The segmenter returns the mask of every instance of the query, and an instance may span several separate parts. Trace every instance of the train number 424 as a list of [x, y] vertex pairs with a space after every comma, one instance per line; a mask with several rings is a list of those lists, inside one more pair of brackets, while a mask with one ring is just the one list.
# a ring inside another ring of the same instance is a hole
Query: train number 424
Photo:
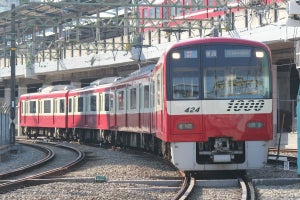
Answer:
[[189, 107], [185, 109], [184, 112], [190, 113], [199, 112], [200, 112], [200, 107]]

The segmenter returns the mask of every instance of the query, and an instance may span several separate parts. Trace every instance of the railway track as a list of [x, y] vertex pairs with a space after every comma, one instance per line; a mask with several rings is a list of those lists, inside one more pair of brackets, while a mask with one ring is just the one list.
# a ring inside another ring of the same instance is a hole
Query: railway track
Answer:
[[36, 168], [45, 164], [53, 159], [55, 154], [54, 154], [53, 150], [45, 146], [42, 146], [33, 144], [25, 143], [20, 143], [23, 145], [29, 146], [43, 152], [46, 155], [37, 161], [24, 166], [18, 168], [12, 169], [8, 171], [0, 173], [0, 178], [1, 182], [3, 182], [8, 178], [24, 173], [28, 171], [34, 170]]
[[297, 149], [279, 149], [279, 150], [276, 148], [269, 148], [268, 160], [268, 164], [275, 165], [280, 165], [284, 166], [288, 161], [288, 165], [292, 167], [297, 167], [297, 163], [298, 151]]
[[40, 149], [45, 152], [46, 152], [46, 156], [42, 159], [36, 162], [23, 167], [2, 173], [1, 176], [0, 193], [5, 193], [19, 187], [23, 185], [29, 185], [29, 179], [31, 183], [32, 180], [51, 176], [63, 173], [70, 169], [72, 167], [79, 163], [84, 159], [85, 155], [84, 153], [72, 147], [61, 145], [57, 145], [46, 143], [48, 144], [29, 144], [21, 143], [24, 145], [30, 145]]
[[174, 200], [182, 200], [187, 199], [191, 200], [195, 199], [214, 199], [222, 197], [225, 199], [234, 199], [251, 200], [255, 200], [255, 191], [251, 181], [243, 174], [239, 174], [238, 176], [232, 175], [235, 177], [230, 178], [212, 179], [205, 177], [200, 178], [200, 177], [194, 178], [196, 177], [186, 177], [181, 189], [177, 194]]
[[[34, 175], [27, 176], [25, 181], [14, 187], [18, 187], [21, 185], [30, 185], [23, 194], [22, 198], [28, 197], [35, 191], [40, 191], [37, 198], [51, 199], [56, 197], [85, 199], [88, 191], [94, 191], [87, 198], [107, 199], [109, 197], [101, 195], [111, 193], [110, 199], [130, 198], [135, 199], [138, 197], [141, 199], [148, 197], [155, 199], [191, 200], [200, 198], [205, 199], [218, 199], [227, 197], [231, 199], [253, 199], [252, 196], [255, 196], [253, 188], [246, 179], [240, 176], [229, 177], [213, 177], [209, 179], [207, 177], [198, 177], [194, 175], [176, 176], [173, 172], [168, 175], [159, 174], [162, 169], [168, 171], [173, 169], [166, 163], [159, 159], [155, 160], [153, 156], [140, 152], [124, 149], [112, 149], [93, 147], [77, 144], [69, 144], [69, 146], [80, 149], [85, 152], [86, 157], [85, 161], [91, 164], [85, 167], [86, 163], [77, 170], [67, 173], [62, 176], [58, 175], [62, 172], [45, 175], [44, 174], [39, 178]], [[147, 176], [142, 172], [139, 179], [133, 178], [129, 166], [135, 163], [139, 168], [150, 169], [146, 167], [151, 162], [156, 174], [147, 171]], [[96, 174], [103, 175], [105, 180], [95, 181], [95, 173], [91, 172], [97, 165]], [[59, 151], [63, 158], [70, 157], [63, 153], [61, 149], [57, 150], [51, 150], [54, 152]], [[158, 171], [154, 169], [163, 164], [164, 167]], [[73, 193], [69, 192], [71, 188], [78, 188]], [[53, 196], [48, 196], [57, 190]], [[117, 172], [111, 175], [112, 171]], [[15, 196], [11, 192], [9, 195]], [[67, 192], [58, 192], [59, 191], [69, 191]], [[16, 181], [15, 177], [12, 182]], [[3, 190], [0, 185], [0, 190]]]

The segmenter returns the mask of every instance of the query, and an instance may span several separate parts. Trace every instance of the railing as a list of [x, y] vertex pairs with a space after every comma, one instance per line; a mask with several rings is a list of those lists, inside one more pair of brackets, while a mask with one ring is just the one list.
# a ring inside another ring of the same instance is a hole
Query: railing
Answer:
[[277, 116], [277, 132], [297, 132], [297, 128], [296, 111], [297, 100], [294, 99], [284, 100], [279, 99], [278, 101]]

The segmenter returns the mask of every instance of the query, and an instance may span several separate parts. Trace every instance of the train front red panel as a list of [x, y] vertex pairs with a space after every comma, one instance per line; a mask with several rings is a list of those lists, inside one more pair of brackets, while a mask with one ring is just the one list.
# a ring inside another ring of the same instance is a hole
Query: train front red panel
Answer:
[[[226, 137], [231, 138], [235, 141], [253, 141], [270, 140], [273, 136], [273, 129], [272, 122], [273, 118], [272, 109], [272, 99], [266, 99], [264, 100], [255, 100], [258, 102], [264, 101], [261, 106], [253, 107], [236, 108], [232, 109], [229, 105], [232, 100], [217, 100], [171, 101], [167, 103], [168, 123], [167, 133], [168, 137], [161, 138], [163, 139], [168, 138], [166, 142], [181, 142], [208, 141], [209, 138], [217, 138]], [[187, 126], [182, 128], [181, 126]]]
[[[213, 138], [226, 137], [231, 138], [235, 141], [247, 141], [268, 140], [272, 139], [273, 134], [272, 129], [268, 124], [272, 124], [272, 114], [259, 114], [255, 115], [205, 115], [201, 116], [197, 115], [183, 116], [178, 115], [176, 116], [169, 116], [170, 122], [170, 131], [167, 133], [170, 134], [170, 140], [167, 142], [206, 142], [209, 138]], [[263, 123], [265, 125], [261, 128], [248, 128], [246, 124], [253, 121], [258, 121]], [[193, 129], [189, 130], [179, 130], [178, 125], [184, 123], [189, 124], [187, 123], [193, 124]]]

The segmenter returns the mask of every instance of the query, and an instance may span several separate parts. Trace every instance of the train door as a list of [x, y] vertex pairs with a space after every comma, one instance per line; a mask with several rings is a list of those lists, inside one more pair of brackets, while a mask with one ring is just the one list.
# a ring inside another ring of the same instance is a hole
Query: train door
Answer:
[[122, 128], [126, 127], [127, 115], [127, 111], [126, 113], [127, 107], [127, 103], [126, 93], [126, 89], [121, 89], [123, 90], [117, 90], [116, 95], [117, 102], [116, 103], [116, 125], [117, 127], [122, 129]]
[[23, 122], [21, 123], [26, 124], [27, 109], [26, 105], [26, 101], [24, 99], [21, 103], [21, 113], [20, 122]]
[[103, 106], [102, 104], [103, 102], [103, 95], [102, 93], [98, 93], [97, 96], [97, 101], [96, 106], [97, 104], [96, 120], [97, 125], [95, 125], [99, 128], [101, 124], [100, 122], [101, 118], [101, 112], [103, 109], [102, 110]]
[[142, 106], [143, 102], [142, 104], [143, 89], [143, 85], [141, 84], [140, 83], [138, 87], [137, 90], [138, 88], [138, 93], [137, 100], [138, 104], [137, 109], [139, 110], [137, 110], [139, 122], [138, 123], [138, 128], [141, 129], [142, 127], [142, 115], [143, 117], [142, 113], [144, 113], [144, 110]]
[[150, 85], [148, 84], [146, 85], [141, 85], [140, 98], [140, 127], [143, 131], [148, 132], [150, 133], [151, 128], [150, 127], [151, 123], [150, 104], [151, 99], [150, 98]]
[[55, 119], [56, 117], [55, 116], [57, 112], [57, 98], [55, 98], [55, 100], [54, 98], [52, 102], [53, 104], [53, 108], [51, 114], [52, 112], [52, 124], [55, 125]]
[[116, 96], [115, 90], [111, 90], [109, 94], [109, 104], [110, 110], [109, 108], [110, 112], [110, 126], [108, 126], [112, 129], [115, 129], [116, 125], [116, 100], [115, 96]]
[[156, 129], [155, 128], [155, 121], [156, 123], [155, 112], [154, 105], [155, 99], [154, 99], [155, 97], [154, 93], [155, 94], [154, 80], [151, 80], [150, 87], [150, 104], [151, 112], [150, 110], [151, 116], [150, 115], [151, 120], [151, 124], [150, 126], [151, 128], [150, 133], [155, 133]]
[[162, 137], [162, 136], [164, 132], [163, 119], [163, 95], [162, 88], [163, 90], [162, 83], [162, 72], [158, 72], [155, 76], [154, 85], [155, 89], [154, 98], [155, 119], [155, 123], [156, 133]]
[[85, 95], [83, 99], [84, 103], [83, 101], [84, 109], [83, 108], [84, 121], [84, 126], [88, 127], [86, 126], [88, 126], [88, 122], [89, 108], [89, 100], [90, 96]]
[[69, 123], [68, 127], [73, 127], [74, 123], [74, 104], [73, 97], [69, 97], [68, 102], [68, 125]]

